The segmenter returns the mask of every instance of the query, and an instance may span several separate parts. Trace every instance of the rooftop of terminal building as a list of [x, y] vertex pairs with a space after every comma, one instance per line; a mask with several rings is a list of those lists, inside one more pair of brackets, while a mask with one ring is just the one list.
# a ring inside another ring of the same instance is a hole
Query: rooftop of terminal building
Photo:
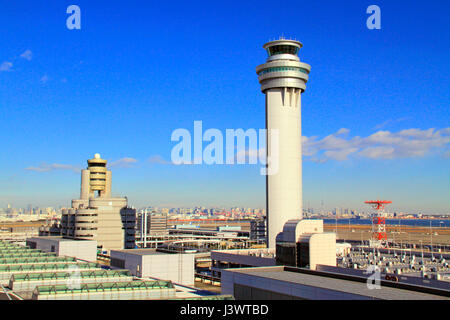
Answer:
[[[148, 248], [146, 249], [130, 249], [114, 250], [112, 251], [119, 252], [129, 254], [137, 255], [141, 256], [148, 255], [163, 255], [172, 254], [172, 252], [164, 251], [161, 251], [155, 248]], [[181, 252], [173, 252], [178, 254]]]
[[52, 240], [60, 242], [67, 242], [82, 241], [80, 242], [94, 241], [89, 239], [75, 238], [70, 238], [62, 236], [40, 236], [38, 237], [32, 237], [27, 239], [30, 240], [31, 240], [35, 238], [43, 240]]
[[247, 256], [265, 257], [269, 257], [274, 258], [275, 256], [275, 249], [273, 248], [257, 248], [255, 249], [236, 249], [218, 250], [214, 250], [214, 252], [218, 252], [227, 254], [231, 254]]
[[378, 290], [370, 289], [367, 285], [367, 277], [359, 277], [333, 273], [308, 270], [302, 268], [298, 268], [282, 266], [276, 266], [272, 267], [265, 267], [234, 269], [229, 269], [222, 271], [239, 274], [240, 280], [243, 275], [249, 275], [252, 279], [251, 283], [259, 282], [264, 284], [268, 287], [272, 287], [276, 285], [267, 283], [267, 281], [274, 281], [278, 283], [284, 283], [288, 285], [298, 285], [328, 290], [332, 292], [345, 294], [349, 293], [355, 296], [359, 296], [365, 298], [388, 300], [449, 300], [450, 290], [436, 289], [388, 282], [381, 280], [381, 284], [382, 290]]

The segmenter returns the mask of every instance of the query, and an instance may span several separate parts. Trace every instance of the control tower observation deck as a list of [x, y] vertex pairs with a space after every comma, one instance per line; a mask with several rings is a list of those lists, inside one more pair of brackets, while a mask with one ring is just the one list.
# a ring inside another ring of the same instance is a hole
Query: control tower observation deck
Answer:
[[283, 231], [284, 224], [290, 219], [302, 219], [302, 151], [301, 128], [301, 93], [305, 92], [311, 66], [300, 61], [298, 53], [302, 45], [300, 41], [281, 39], [266, 43], [263, 47], [268, 52], [268, 57], [265, 63], [256, 67], [256, 72], [261, 86], [261, 90], [266, 96], [266, 116], [268, 171], [266, 178], [266, 198], [268, 229], [268, 248], [275, 248], [276, 235]]
[[85, 199], [94, 198], [96, 195], [101, 198], [107, 198], [111, 197], [111, 171], [106, 168], [107, 160], [102, 159], [98, 153], [91, 159], [87, 160], [88, 168], [82, 171], [81, 194], [80, 199]]

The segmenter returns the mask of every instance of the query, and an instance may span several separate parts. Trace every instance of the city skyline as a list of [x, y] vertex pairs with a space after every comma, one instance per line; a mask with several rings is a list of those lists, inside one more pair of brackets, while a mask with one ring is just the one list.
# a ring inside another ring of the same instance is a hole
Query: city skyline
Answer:
[[[200, 205], [186, 206], [156, 206], [150, 204], [136, 207], [132, 205], [130, 207], [140, 211], [151, 210], [148, 212], [178, 214], [192, 214], [209, 212], [214, 211], [214, 214], [240, 212], [244, 214], [265, 214], [266, 208], [260, 207], [245, 207], [233, 206], [229, 207], [221, 206], [204, 206]], [[303, 214], [337, 216], [370, 215], [376, 211], [368, 205], [359, 208], [347, 207], [310, 207], [303, 205]], [[0, 207], [0, 214], [5, 214], [9, 211], [13, 213], [25, 215], [36, 215], [40, 210], [42, 215], [50, 210], [56, 214], [62, 210], [71, 207], [68, 205], [44, 206], [36, 206], [29, 204], [25, 207], [16, 207], [8, 203], [6, 208]], [[421, 212], [423, 211], [413, 212], [402, 211], [394, 208], [388, 208], [383, 211], [387, 214], [413, 215], [436, 216], [449, 216], [448, 212], [437, 213]]]
[[[368, 30], [365, 25], [367, 4], [351, 0], [347, 6], [292, 3], [292, 12], [265, 12], [261, 3], [250, 2], [233, 6], [221, 4], [179, 3], [179, 10], [173, 11], [170, 5], [129, 1], [126, 6], [118, 3], [78, 1], [83, 17], [82, 30], [67, 30], [65, 7], [61, 5], [16, 1], [0, 13], [0, 38], [4, 39], [4, 49], [0, 54], [0, 123], [4, 139], [0, 164], [4, 169], [0, 174], [0, 208], [10, 204], [25, 207], [30, 203], [40, 206], [68, 205], [79, 189], [79, 172], [87, 166], [85, 160], [97, 152], [109, 161], [114, 180], [113, 195], [128, 195], [130, 205], [137, 207], [150, 204], [156, 206], [219, 206], [265, 207], [265, 177], [259, 174], [260, 165], [170, 165], [171, 133], [178, 128], [192, 129], [194, 120], [202, 120], [205, 128], [216, 128], [223, 131], [228, 128], [264, 128], [264, 99], [255, 76], [255, 66], [266, 58], [260, 45], [281, 36], [296, 38], [304, 44], [299, 57], [313, 66], [308, 89], [302, 97], [303, 169], [303, 207], [320, 208], [323, 200], [326, 207], [364, 208], [363, 201], [376, 198], [393, 200], [392, 210], [444, 214], [449, 212], [450, 169], [450, 133], [448, 110], [450, 76], [444, 72], [450, 65], [450, 44], [441, 40], [449, 37], [450, 27], [445, 15], [450, 8], [448, 3], [431, 2], [425, 9], [419, 3], [379, 1], [383, 17], [382, 30]], [[416, 16], [421, 9], [430, 18], [425, 21]], [[219, 18], [211, 13], [221, 11]]]

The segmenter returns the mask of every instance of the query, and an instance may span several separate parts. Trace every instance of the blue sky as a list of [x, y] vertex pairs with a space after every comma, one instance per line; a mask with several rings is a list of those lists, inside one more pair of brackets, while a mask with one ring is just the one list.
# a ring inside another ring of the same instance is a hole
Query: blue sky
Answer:
[[[302, 127], [304, 139], [303, 184], [304, 205], [318, 208], [323, 199], [325, 208], [340, 207], [364, 208], [363, 201], [372, 198], [386, 198], [393, 201], [393, 209], [437, 213], [450, 212], [450, 148], [449, 144], [450, 60], [450, 1], [360, 1], [287, 1], [276, 5], [271, 1], [42, 1], [0, 1], [0, 127], [1, 137], [0, 206], [53, 205], [69, 205], [70, 199], [78, 196], [80, 179], [78, 171], [96, 151], [113, 164], [113, 193], [127, 195], [132, 205], [188, 206], [203, 205], [265, 207], [265, 178], [259, 174], [260, 165], [230, 166], [185, 165], [179, 166], [165, 164], [175, 143], [170, 141], [172, 131], [178, 128], [192, 129], [194, 120], [202, 120], [204, 128], [263, 128], [265, 124], [264, 100], [254, 68], [266, 60], [263, 43], [281, 36], [296, 38], [303, 43], [299, 58], [312, 66], [310, 80], [302, 97]], [[381, 7], [381, 30], [368, 30], [366, 8], [373, 3]], [[68, 30], [66, 9], [71, 3], [81, 7], [81, 30]]]

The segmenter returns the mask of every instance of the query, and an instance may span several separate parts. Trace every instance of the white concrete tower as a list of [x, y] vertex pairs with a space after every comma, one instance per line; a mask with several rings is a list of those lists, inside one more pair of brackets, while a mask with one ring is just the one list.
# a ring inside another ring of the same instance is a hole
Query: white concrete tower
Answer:
[[[301, 93], [305, 91], [306, 85], [311, 67], [307, 64], [299, 61], [298, 52], [302, 45], [299, 41], [281, 39], [267, 43], [262, 47], [267, 50], [268, 56], [266, 63], [258, 66], [256, 70], [262, 91], [266, 96], [266, 127], [268, 131], [267, 142], [267, 150], [269, 173], [266, 177], [266, 200], [268, 247], [275, 248], [277, 234], [283, 231], [284, 224], [290, 219], [302, 219], [302, 161], [301, 120]], [[278, 148], [272, 144], [273, 129], [278, 130]], [[278, 169], [270, 173], [271, 164], [277, 163]]]
[[101, 159], [100, 154], [96, 153], [93, 159], [90, 159], [87, 161], [88, 165], [88, 169], [82, 170], [81, 183], [81, 190], [80, 199], [86, 200], [90, 198], [94, 198], [97, 192], [98, 197], [107, 198], [111, 197], [111, 171], [106, 169], [107, 160]]

